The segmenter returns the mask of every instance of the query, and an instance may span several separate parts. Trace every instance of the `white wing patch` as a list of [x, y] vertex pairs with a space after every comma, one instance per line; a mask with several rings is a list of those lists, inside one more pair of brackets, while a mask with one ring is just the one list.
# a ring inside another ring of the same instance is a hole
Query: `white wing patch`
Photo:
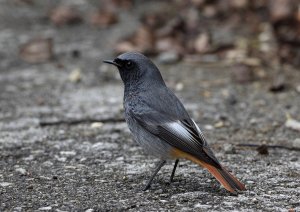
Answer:
[[206, 142], [205, 138], [202, 132], [198, 126], [193, 119], [192, 120], [194, 124], [195, 125], [200, 137], [204, 143]]
[[191, 134], [189, 132], [184, 126], [177, 122], [170, 122], [172, 123], [167, 123], [166, 125], [168, 129], [178, 137], [183, 137], [183, 139], [189, 140], [193, 140], [193, 138]]

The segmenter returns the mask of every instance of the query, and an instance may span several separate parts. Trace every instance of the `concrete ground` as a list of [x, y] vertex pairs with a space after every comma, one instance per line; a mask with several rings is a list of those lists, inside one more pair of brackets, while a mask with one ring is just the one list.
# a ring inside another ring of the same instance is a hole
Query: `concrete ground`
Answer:
[[[141, 188], [149, 177], [157, 159], [147, 155], [132, 140], [123, 117], [122, 104], [123, 86], [115, 68], [101, 64], [102, 59], [112, 59], [112, 45], [121, 37], [132, 32], [138, 21], [125, 11], [120, 14], [122, 18], [117, 25], [108, 29], [95, 29], [83, 23], [79, 25], [56, 28], [43, 19], [47, 10], [59, 1], [47, 1], [30, 6], [26, 5], [15, 5], [15, 1], [1, 0], [0, 5], [0, 156], [0, 211], [32, 211], [37, 210], [60, 211], [117, 211], [121, 210], [142, 211], [195, 211], [275, 211], [300, 210], [300, 153], [297, 149], [269, 148], [269, 155], [258, 154], [255, 147], [240, 146], [237, 144], [257, 144], [278, 145], [289, 147], [300, 138], [300, 133], [286, 127], [286, 112], [296, 120], [300, 120], [300, 102], [299, 93], [296, 88], [300, 81], [300, 72], [289, 67], [285, 72], [287, 87], [282, 93], [269, 92], [273, 71], [268, 71], [265, 78], [246, 84], [238, 84], [231, 81], [231, 67], [221, 63], [211, 64], [192, 64], [180, 62], [175, 65], [162, 65], [153, 60], [158, 64], [167, 83], [181, 99], [193, 118], [202, 128], [217, 157], [247, 186], [247, 191], [232, 197], [207, 171], [188, 161], [180, 161], [175, 177], [175, 182], [170, 185], [168, 183], [174, 161], [169, 161], [156, 178], [150, 190], [143, 192]], [[47, 63], [31, 65], [20, 60], [18, 56], [19, 46], [33, 37], [52, 37], [54, 42], [55, 58]], [[76, 83], [69, 80], [70, 73], [76, 69], [81, 69], [80, 82]], [[84, 13], [92, 7], [77, 0], [68, 2], [77, 5]], [[79, 58], [71, 57], [74, 50], [81, 52]]]

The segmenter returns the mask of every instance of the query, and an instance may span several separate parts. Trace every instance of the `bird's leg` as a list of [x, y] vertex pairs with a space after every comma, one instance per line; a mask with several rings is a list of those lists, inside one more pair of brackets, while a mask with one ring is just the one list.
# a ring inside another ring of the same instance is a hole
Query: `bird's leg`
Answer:
[[174, 182], [173, 181], [173, 180], [175, 173], [179, 160], [180, 159], [176, 159], [175, 162], [172, 172], [170, 179], [170, 183]]
[[164, 164], [165, 166], [166, 161], [164, 160], [160, 160], [157, 164], [155, 169], [149, 180], [147, 184], [144, 188], [143, 191], [145, 191], [150, 188], [152, 182], [154, 178], [162, 167]]

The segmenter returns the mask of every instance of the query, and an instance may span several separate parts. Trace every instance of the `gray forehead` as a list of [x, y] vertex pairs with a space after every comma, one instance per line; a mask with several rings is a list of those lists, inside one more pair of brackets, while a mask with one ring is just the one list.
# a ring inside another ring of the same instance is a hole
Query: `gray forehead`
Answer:
[[124, 53], [118, 56], [117, 58], [121, 60], [127, 60], [140, 61], [147, 60], [149, 59], [140, 53], [136, 52], [126, 52], [128, 53]]

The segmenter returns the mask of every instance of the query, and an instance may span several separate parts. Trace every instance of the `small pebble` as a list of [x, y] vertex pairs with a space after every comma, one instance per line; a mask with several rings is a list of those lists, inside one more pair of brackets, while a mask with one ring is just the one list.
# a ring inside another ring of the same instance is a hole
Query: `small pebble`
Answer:
[[253, 118], [250, 119], [250, 124], [256, 124], [257, 123], [257, 119]]
[[26, 174], [26, 170], [23, 168], [17, 168], [14, 170], [22, 175], [25, 175]]
[[48, 207], [42, 207], [37, 210], [51, 210], [53, 208], [50, 206], [46, 206]]
[[29, 185], [28, 187], [27, 185], [27, 189], [33, 189], [33, 185]]
[[297, 138], [291, 142], [291, 145], [296, 148], [300, 148], [300, 138]]
[[82, 77], [81, 70], [80, 68], [77, 68], [73, 70], [69, 75], [69, 81], [76, 83], [80, 81]]
[[215, 128], [211, 125], [206, 125], [205, 124], [204, 129], [209, 130], [213, 130]]
[[300, 122], [291, 118], [288, 118], [285, 124], [286, 127], [297, 131], [300, 131]]
[[184, 88], [184, 84], [180, 82], [176, 84], [175, 89], [176, 91], [180, 91]]
[[12, 183], [6, 182], [0, 182], [0, 186], [5, 187], [12, 185]]
[[224, 122], [222, 121], [220, 121], [214, 124], [215, 129], [216, 128], [220, 128], [224, 127]]
[[235, 147], [231, 144], [225, 144], [223, 147], [224, 150], [226, 154], [235, 154], [236, 152], [236, 151]]
[[292, 162], [298, 161], [298, 158], [297, 157], [293, 157], [289, 160]]
[[91, 128], [101, 128], [104, 124], [101, 122], [94, 122], [91, 124]]
[[60, 154], [66, 156], [72, 156], [76, 155], [76, 152], [74, 151], [61, 151]]

